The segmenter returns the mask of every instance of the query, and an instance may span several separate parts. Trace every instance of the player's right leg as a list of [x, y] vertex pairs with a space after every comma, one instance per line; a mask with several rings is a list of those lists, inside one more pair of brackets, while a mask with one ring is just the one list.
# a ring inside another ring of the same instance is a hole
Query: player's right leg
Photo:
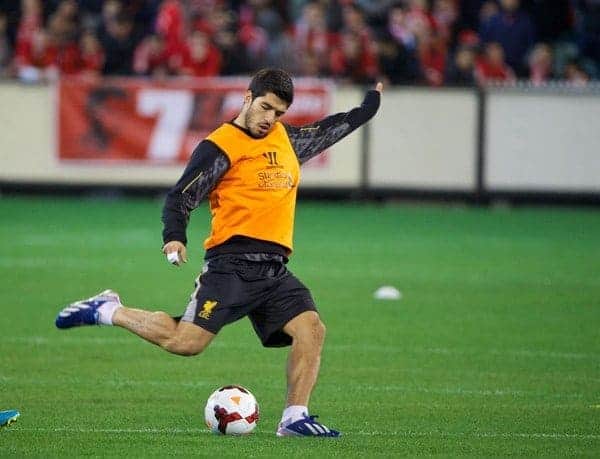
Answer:
[[114, 325], [124, 328], [172, 353], [187, 356], [196, 355], [202, 352], [216, 335], [191, 322], [177, 321], [164, 312], [154, 312], [124, 307], [116, 309], [112, 320]]
[[207, 261], [200, 276], [196, 280], [196, 286], [184, 314], [179, 321], [163, 312], [152, 312], [123, 306], [117, 293], [108, 289], [93, 297], [70, 304], [59, 313], [55, 323], [58, 328], [70, 328], [75, 326], [99, 324], [104, 325], [115, 325], [124, 328], [172, 353], [183, 355], [194, 355], [203, 351], [222, 327], [245, 316], [253, 307], [247, 291], [247, 283], [243, 278], [229, 274], [237, 271], [242, 261], [232, 256]]
[[90, 298], [72, 303], [60, 311], [55, 321], [56, 327], [62, 329], [85, 325], [93, 325], [103, 323], [111, 324], [110, 319], [116, 309], [122, 306], [118, 293], [111, 290], [106, 290]]
[[86, 325], [116, 325], [128, 330], [148, 341], [159, 346], [172, 353], [180, 355], [196, 355], [203, 351], [216, 335], [190, 322], [184, 321], [179, 322], [164, 312], [154, 312], [138, 309], [130, 308], [123, 306], [117, 293], [110, 290], [106, 290], [93, 297], [73, 303], [62, 310], [57, 317], [55, 323], [57, 327], [63, 329]]

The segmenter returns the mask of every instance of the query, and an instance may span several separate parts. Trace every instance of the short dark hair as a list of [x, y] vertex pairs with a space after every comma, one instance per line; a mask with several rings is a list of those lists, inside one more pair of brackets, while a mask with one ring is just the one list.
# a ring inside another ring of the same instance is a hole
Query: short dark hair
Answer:
[[281, 69], [266, 68], [258, 71], [253, 77], [248, 88], [252, 94], [252, 99], [263, 96], [270, 91], [288, 104], [288, 106], [292, 104], [294, 95], [294, 88], [291, 76], [285, 71]]

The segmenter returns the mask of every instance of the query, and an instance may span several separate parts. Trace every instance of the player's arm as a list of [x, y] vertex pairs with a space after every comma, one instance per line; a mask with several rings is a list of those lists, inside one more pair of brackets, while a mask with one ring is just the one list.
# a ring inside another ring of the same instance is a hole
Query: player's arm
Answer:
[[162, 212], [163, 232], [163, 253], [168, 256], [174, 253], [178, 254], [177, 259], [169, 258], [169, 262], [179, 265], [179, 261], [187, 262], [185, 246], [187, 242], [186, 230], [189, 222], [190, 214], [212, 190], [230, 166], [228, 157], [212, 141], [202, 140], [195, 149], [181, 177], [172, 189], [168, 192]]
[[299, 127], [285, 125], [289, 137], [301, 165], [331, 146], [370, 120], [376, 113], [380, 105], [381, 93], [383, 89], [382, 83], [378, 83], [374, 89], [367, 92], [361, 105], [347, 112], [334, 114], [314, 123]]

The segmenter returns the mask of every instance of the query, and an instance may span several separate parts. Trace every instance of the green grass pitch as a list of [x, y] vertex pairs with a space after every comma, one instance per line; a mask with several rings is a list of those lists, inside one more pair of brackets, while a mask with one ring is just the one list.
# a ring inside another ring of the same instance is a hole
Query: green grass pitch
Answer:
[[[323, 422], [344, 432], [343, 439], [279, 439], [273, 436], [284, 402], [286, 349], [262, 349], [246, 319], [226, 328], [203, 355], [189, 358], [170, 355], [121, 329], [95, 326], [59, 332], [52, 324], [60, 307], [110, 287], [120, 292], [125, 304], [180, 314], [185, 307], [203, 258], [202, 242], [209, 226], [206, 206], [196, 211], [190, 227], [189, 264], [177, 270], [161, 257], [160, 200], [121, 200], [4, 198], [0, 200], [0, 410], [15, 408], [23, 413], [18, 422], [0, 431], [0, 457], [106, 456], [135, 457], [199, 456], [274, 457], [379, 457], [428, 455], [453, 456], [600, 456], [600, 212], [596, 209], [482, 209], [462, 207], [320, 203], [298, 203], [294, 254], [289, 268], [311, 288], [328, 329], [319, 382], [310, 405]], [[203, 427], [203, 409], [207, 396], [218, 386], [236, 382], [253, 390], [261, 406], [261, 420], [255, 434], [241, 438], [214, 436]], [[371, 296], [376, 288], [389, 283], [403, 291], [401, 301], [377, 301]]]

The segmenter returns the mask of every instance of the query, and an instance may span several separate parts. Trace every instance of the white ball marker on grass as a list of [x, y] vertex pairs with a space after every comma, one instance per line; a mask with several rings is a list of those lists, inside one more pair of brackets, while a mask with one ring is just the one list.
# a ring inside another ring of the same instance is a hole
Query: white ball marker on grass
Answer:
[[397, 300], [401, 299], [402, 295], [399, 290], [392, 286], [386, 285], [387, 286], [382, 286], [375, 291], [373, 295], [375, 299], [382, 300]]

